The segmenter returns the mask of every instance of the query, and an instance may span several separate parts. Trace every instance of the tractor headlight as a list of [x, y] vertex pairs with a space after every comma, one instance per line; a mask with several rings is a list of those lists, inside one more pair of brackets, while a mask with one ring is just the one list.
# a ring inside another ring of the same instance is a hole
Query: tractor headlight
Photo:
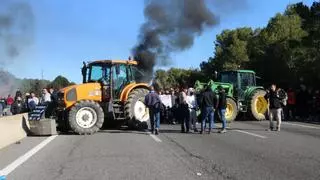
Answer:
[[76, 101], [77, 99], [77, 97], [76, 88], [73, 88], [67, 92], [66, 95], [66, 100], [69, 101]]

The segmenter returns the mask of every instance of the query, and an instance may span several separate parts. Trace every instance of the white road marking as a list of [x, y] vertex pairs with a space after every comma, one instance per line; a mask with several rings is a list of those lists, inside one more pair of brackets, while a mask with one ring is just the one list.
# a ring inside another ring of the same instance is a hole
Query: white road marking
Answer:
[[283, 122], [283, 124], [286, 124], [294, 126], [298, 126], [307, 128], [316, 129], [320, 129], [320, 127], [315, 126], [305, 125], [293, 123]]
[[3, 169], [1, 170], [0, 171], [2, 174], [2, 175], [6, 176], [16, 169], [19, 166], [25, 162], [31, 157], [39, 151], [54, 139], [59, 135], [53, 135], [55, 136], [51, 136], [46, 139], [32, 149], [30, 150], [25, 154], [21, 156], [13, 162]]
[[[265, 139], [268, 137], [260, 135], [259, 134], [251, 133], [246, 131], [240, 130], [232, 130], [230, 131], [235, 131], [246, 134], [261, 138]], [[220, 125], [216, 125], [217, 127], [222, 128], [222, 126]]]
[[147, 130], [145, 130], [146, 133], [157, 142], [162, 142], [162, 140], [155, 135], [151, 134], [152, 133]]
[[246, 131], [238, 130], [232, 130], [235, 131], [246, 134], [261, 138], [265, 139], [268, 137], [260, 135], [259, 134], [251, 133]]
[[162, 142], [162, 140], [155, 135], [152, 134], [148, 134], [157, 142]]

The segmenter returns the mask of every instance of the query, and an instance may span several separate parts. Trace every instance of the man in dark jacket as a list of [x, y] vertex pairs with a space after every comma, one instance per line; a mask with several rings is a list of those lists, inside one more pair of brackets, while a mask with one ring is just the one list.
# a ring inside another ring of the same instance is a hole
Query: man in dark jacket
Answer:
[[216, 95], [212, 90], [210, 86], [207, 86], [201, 97], [201, 105], [200, 103], [202, 114], [201, 129], [200, 134], [203, 134], [203, 132], [205, 129], [206, 120], [208, 117], [209, 123], [209, 129], [208, 134], [210, 134], [214, 124], [214, 112], [218, 105], [218, 103]]
[[271, 128], [267, 129], [272, 131], [274, 127], [273, 121], [274, 117], [277, 121], [277, 125], [276, 130], [279, 131], [280, 131], [281, 121], [281, 117], [282, 107], [281, 100], [279, 96], [279, 91], [278, 93], [277, 88], [275, 84], [272, 84], [270, 90], [268, 90], [266, 96], [264, 97], [268, 100], [269, 104], [269, 113], [270, 127]]
[[154, 91], [154, 87], [151, 86], [150, 88], [150, 92], [145, 96], [145, 102], [144, 100], [145, 105], [149, 108], [150, 121], [151, 125], [151, 131], [157, 135], [158, 135], [160, 126], [160, 107], [162, 103], [161, 102], [159, 95]]
[[226, 121], [225, 114], [227, 106], [226, 94], [225, 91], [222, 86], [219, 85], [218, 88], [219, 94], [218, 98], [219, 96], [218, 103], [218, 112], [221, 118], [222, 122], [222, 130], [218, 132], [222, 133], [226, 133]]

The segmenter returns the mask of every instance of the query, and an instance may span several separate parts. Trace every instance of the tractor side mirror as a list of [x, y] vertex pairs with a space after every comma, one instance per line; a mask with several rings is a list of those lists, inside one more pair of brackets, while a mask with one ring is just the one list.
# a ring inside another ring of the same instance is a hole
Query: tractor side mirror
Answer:
[[119, 75], [120, 73], [120, 66], [118, 65], [116, 65], [116, 74]]

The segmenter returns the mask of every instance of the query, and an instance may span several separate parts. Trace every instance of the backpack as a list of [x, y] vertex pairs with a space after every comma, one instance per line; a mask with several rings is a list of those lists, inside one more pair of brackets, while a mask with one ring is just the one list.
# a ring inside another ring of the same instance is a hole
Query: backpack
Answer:
[[279, 97], [280, 99], [280, 103], [283, 105], [281, 106], [286, 106], [287, 104], [288, 96], [286, 92], [282, 89], [281, 88], [278, 92]]

